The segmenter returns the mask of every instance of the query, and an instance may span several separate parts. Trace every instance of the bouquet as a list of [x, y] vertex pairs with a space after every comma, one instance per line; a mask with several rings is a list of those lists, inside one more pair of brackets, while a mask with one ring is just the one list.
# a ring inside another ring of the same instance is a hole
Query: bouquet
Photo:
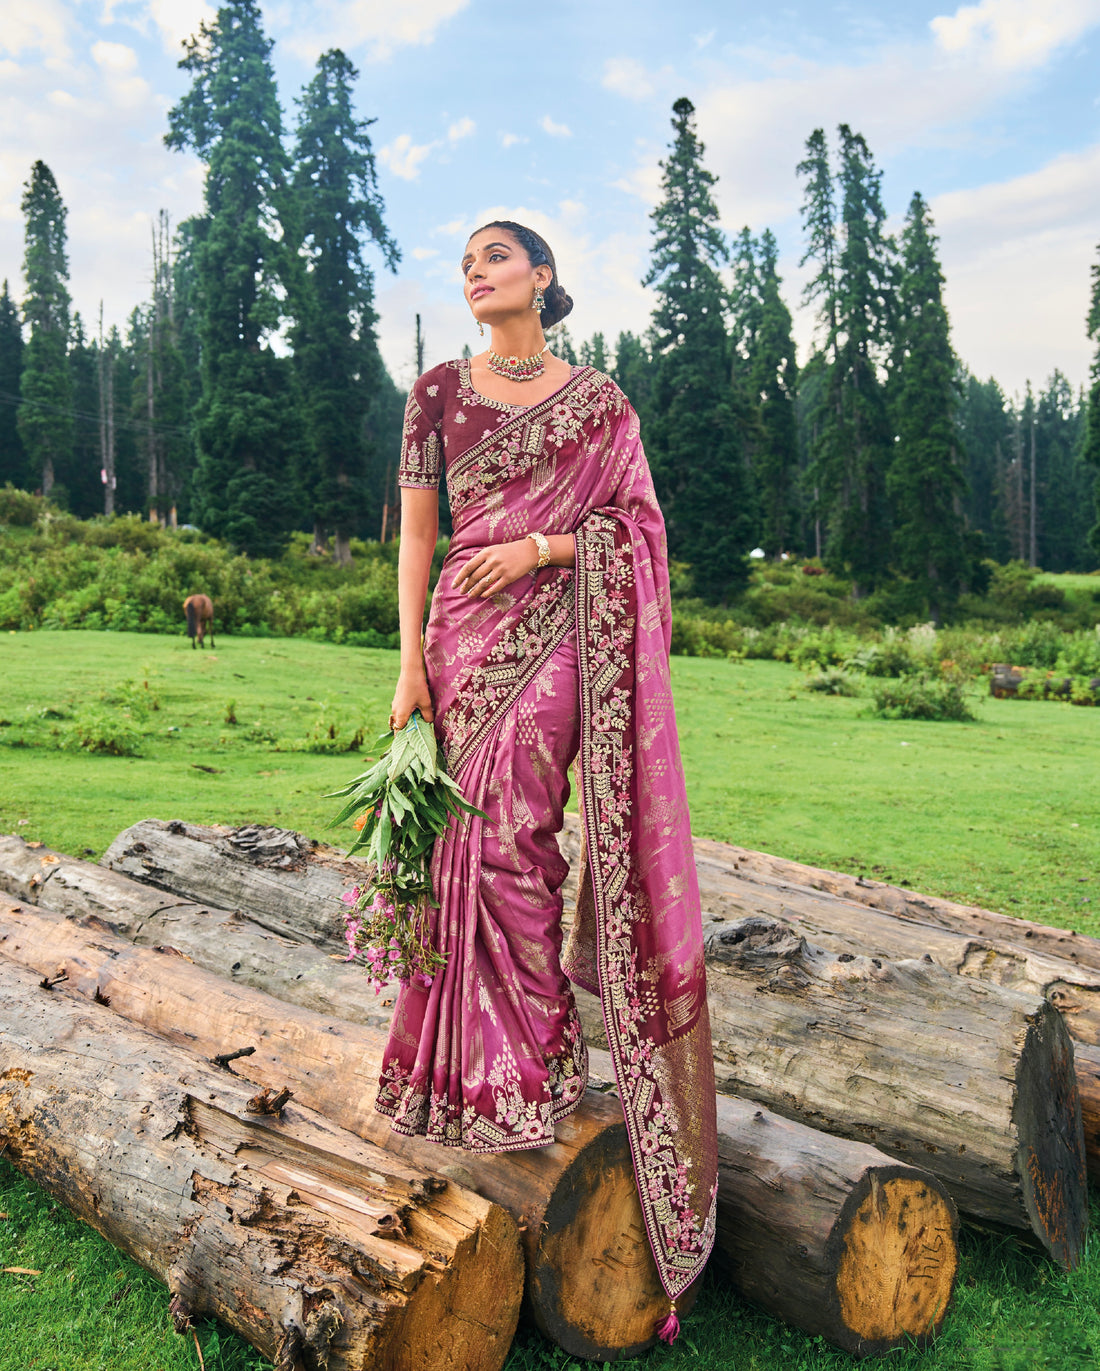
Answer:
[[369, 861], [367, 880], [342, 895], [348, 961], [363, 953], [376, 993], [392, 980], [428, 985], [446, 959], [431, 944], [427, 912], [436, 905], [429, 869], [433, 845], [453, 817], [485, 814], [466, 803], [455, 781], [446, 772], [433, 730], [416, 709], [403, 729], [383, 735], [380, 741], [390, 743], [374, 766], [328, 797], [346, 797], [347, 802], [328, 827], [334, 827], [357, 815], [353, 826], [359, 831], [348, 855], [365, 850]]

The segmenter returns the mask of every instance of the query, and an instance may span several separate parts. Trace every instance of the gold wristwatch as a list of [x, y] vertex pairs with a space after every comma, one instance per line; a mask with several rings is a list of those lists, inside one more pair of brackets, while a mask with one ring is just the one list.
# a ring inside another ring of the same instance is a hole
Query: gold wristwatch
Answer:
[[525, 535], [535, 542], [538, 550], [538, 559], [536, 569], [540, 569], [550, 564], [551, 553], [548, 541], [544, 534], [540, 532], [532, 532]]

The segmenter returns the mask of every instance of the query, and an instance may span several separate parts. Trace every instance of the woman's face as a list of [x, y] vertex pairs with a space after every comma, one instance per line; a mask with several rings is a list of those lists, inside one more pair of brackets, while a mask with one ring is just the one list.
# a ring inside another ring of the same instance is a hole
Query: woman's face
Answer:
[[546, 288], [553, 276], [548, 265], [532, 266], [525, 252], [506, 230], [489, 228], [474, 235], [469, 242], [461, 266], [464, 276], [464, 294], [475, 318], [483, 322], [490, 322], [524, 310], [530, 310], [536, 286]]

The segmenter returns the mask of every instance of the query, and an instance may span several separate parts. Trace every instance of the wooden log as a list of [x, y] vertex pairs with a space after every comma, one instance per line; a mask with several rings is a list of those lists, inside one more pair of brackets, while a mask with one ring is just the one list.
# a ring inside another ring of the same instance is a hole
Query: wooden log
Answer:
[[720, 927], [708, 936], [708, 981], [718, 1089], [749, 1097], [814, 1127], [871, 1143], [892, 1157], [920, 1163], [945, 1183], [963, 1214], [1031, 1236], [1060, 1264], [1071, 1270], [1079, 1260], [1087, 1225], [1087, 1197], [1080, 1099], [1074, 1074], [1073, 1047], [1062, 1018], [1047, 1001], [948, 973], [929, 960], [895, 963], [817, 948], [783, 925], [758, 918]]
[[1081, 1100], [1083, 1127], [1089, 1180], [1100, 1185], [1100, 1049], [1078, 1043], [1075, 1047], [1075, 1073]]
[[197, 1315], [216, 1315], [281, 1367], [326, 1366], [331, 1371], [384, 1367], [500, 1368], [507, 1355], [521, 1303], [522, 1263], [514, 1220], [502, 1209], [403, 1162], [294, 1104], [277, 1116], [248, 1113], [249, 1088], [199, 1058], [55, 987], [46, 990], [37, 975], [0, 958], [0, 1144], [16, 1166], [169, 1286], [177, 1328]]
[[[850, 951], [895, 960], [931, 955], [940, 965], [961, 974], [1045, 996], [1062, 1011], [1076, 1040], [1100, 1046], [1100, 940], [881, 884], [805, 866], [722, 843], [696, 839], [694, 846], [705, 919], [716, 922], [758, 915], [791, 922], [812, 941], [838, 952]], [[233, 841], [234, 830], [147, 820], [124, 831], [104, 855], [105, 864], [188, 899], [229, 901], [291, 940], [338, 946], [338, 921], [320, 912], [337, 908], [338, 896], [363, 868], [334, 849], [276, 829], [271, 845], [285, 857], [296, 852], [292, 872], [264, 864], [280, 857], [257, 858], [248, 844], [266, 830], [246, 829], [241, 844]], [[575, 874], [581, 844], [577, 816], [568, 815], [559, 843]], [[567, 911], [575, 899], [575, 875], [565, 885]], [[11, 866], [0, 839], [0, 871]], [[897, 917], [878, 919], [869, 910]]]
[[[46, 892], [64, 897], [68, 916], [22, 904], [0, 903], [0, 953], [51, 977], [64, 972], [68, 983], [91, 998], [109, 999], [112, 1009], [207, 1056], [251, 1045], [256, 1052], [231, 1064], [238, 1075], [276, 1091], [288, 1083], [296, 1098], [396, 1156], [457, 1182], [508, 1210], [519, 1223], [527, 1267], [527, 1294], [532, 1316], [545, 1334], [575, 1356], [603, 1361], [650, 1346], [667, 1305], [645, 1236], [621, 1109], [616, 1100], [591, 1090], [582, 1105], [556, 1127], [556, 1142], [548, 1148], [493, 1156], [466, 1153], [396, 1134], [373, 1108], [389, 1011], [366, 986], [363, 973], [308, 945], [296, 947], [241, 918], [180, 903], [168, 907], [168, 930], [155, 913], [144, 921], [137, 912], [153, 892], [104, 869], [65, 858], [48, 869], [65, 875], [65, 886], [51, 878]], [[267, 995], [241, 983], [243, 968], [249, 967]], [[122, 911], [113, 921], [106, 918], [112, 900]], [[143, 938], [146, 947], [131, 947], [127, 935]]]
[[[781, 1318], [858, 1356], [880, 1355], [910, 1343], [925, 1344], [943, 1329], [957, 1274], [958, 1213], [945, 1187], [926, 1170], [894, 1161], [872, 1146], [824, 1134], [744, 1099], [718, 1095], [719, 1176], [717, 1246], [726, 1278], [740, 1294]], [[609, 1081], [612, 1068], [607, 1053], [592, 1050], [592, 1068]]]
[[[732, 1284], [770, 1311], [861, 1355], [884, 1351], [941, 1329], [956, 1268], [954, 1208], [944, 1188], [925, 1171], [897, 1164], [868, 1145], [828, 1137], [739, 1100], [720, 1101], [720, 1244], [729, 1257]], [[101, 931], [89, 932], [39, 906], [0, 902], [0, 954], [48, 979], [64, 976], [64, 987], [211, 1059], [233, 1043], [256, 1048], [231, 1063], [231, 1070], [272, 1092], [289, 1086], [296, 1100], [355, 1133], [387, 1142], [389, 1125], [370, 1109], [383, 1040], [377, 1031], [311, 1014], [202, 970], [185, 959], [136, 947]], [[554, 1287], [534, 1292], [533, 1307], [578, 1306], [577, 1290], [562, 1275], [588, 1264], [574, 1225], [559, 1221], [566, 1202], [560, 1194], [532, 1262], [532, 1279]], [[629, 1169], [591, 1148], [573, 1175], [569, 1201], [593, 1223], [590, 1194], [600, 1192], [600, 1213], [633, 1203], [634, 1185]], [[636, 1299], [632, 1281], [622, 1279], [622, 1263], [637, 1263], [634, 1247], [605, 1245], [609, 1233], [596, 1230], [601, 1247], [599, 1269], [613, 1274], [610, 1282], [591, 1292], [612, 1306], [603, 1317], [620, 1328], [630, 1321], [615, 1304]], [[499, 1159], [514, 1177], [515, 1208], [529, 1210], [535, 1153]], [[440, 1161], [439, 1150], [418, 1139], [394, 1139], [402, 1155], [421, 1164]], [[594, 1052], [596, 1078], [611, 1081], [610, 1058]], [[592, 1090], [611, 1118], [621, 1118], [616, 1101]]]

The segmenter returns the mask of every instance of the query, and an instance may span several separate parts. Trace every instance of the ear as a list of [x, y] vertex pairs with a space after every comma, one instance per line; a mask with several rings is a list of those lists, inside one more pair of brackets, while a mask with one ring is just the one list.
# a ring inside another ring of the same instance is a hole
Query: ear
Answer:
[[549, 264], [540, 264], [534, 271], [535, 281], [537, 285], [541, 290], [545, 291], [551, 283], [553, 279], [553, 274]]

